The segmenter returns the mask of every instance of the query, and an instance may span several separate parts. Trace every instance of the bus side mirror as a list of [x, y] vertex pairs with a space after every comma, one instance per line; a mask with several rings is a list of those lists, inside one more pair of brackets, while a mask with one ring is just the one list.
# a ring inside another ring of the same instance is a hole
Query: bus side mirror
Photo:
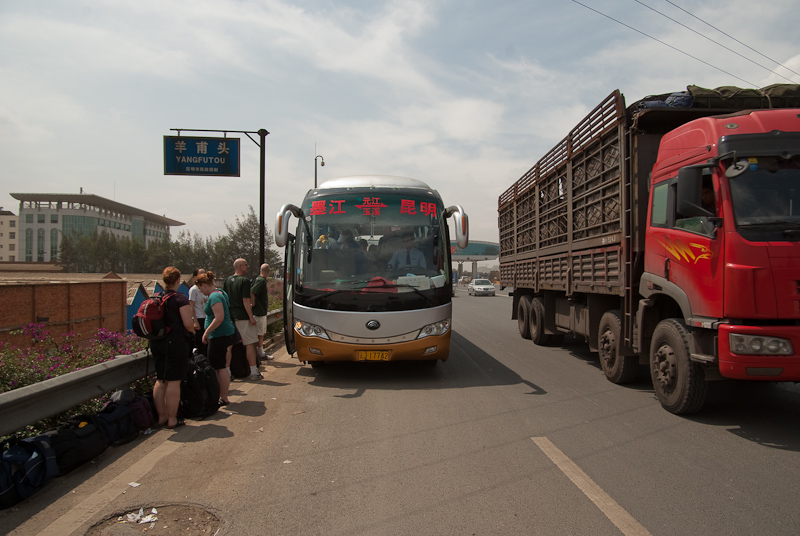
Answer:
[[301, 213], [299, 208], [291, 204], [284, 204], [276, 215], [275, 234], [275, 243], [277, 247], [282, 248], [285, 246], [288, 241], [289, 228], [288, 226], [291, 214], [294, 214], [297, 218]]
[[468, 246], [469, 230], [468, 216], [460, 205], [454, 205], [445, 209], [445, 218], [453, 216], [455, 226], [457, 248], [463, 249]]

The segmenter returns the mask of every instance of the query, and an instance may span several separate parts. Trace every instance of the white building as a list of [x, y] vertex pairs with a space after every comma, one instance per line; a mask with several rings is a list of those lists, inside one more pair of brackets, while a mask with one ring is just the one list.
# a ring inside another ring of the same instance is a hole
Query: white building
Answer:
[[92, 194], [58, 194], [12, 193], [12, 197], [20, 201], [16, 260], [28, 262], [53, 262], [57, 260], [62, 235], [78, 234], [83, 235], [106, 231], [115, 236], [141, 240], [146, 246], [152, 241], [170, 238], [170, 226], [180, 226], [184, 223], [161, 216]]
[[18, 219], [16, 215], [9, 211], [3, 210], [0, 206], [0, 261], [15, 261], [18, 259], [17, 246]]

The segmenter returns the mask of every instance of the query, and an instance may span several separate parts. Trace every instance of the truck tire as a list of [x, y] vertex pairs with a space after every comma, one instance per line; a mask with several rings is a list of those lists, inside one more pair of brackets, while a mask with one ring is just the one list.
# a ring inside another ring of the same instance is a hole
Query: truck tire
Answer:
[[529, 319], [531, 308], [531, 297], [527, 295], [522, 295], [518, 303], [517, 310], [518, 328], [521, 336], [526, 339], [530, 339], [531, 337]]
[[650, 351], [650, 366], [652, 382], [656, 396], [664, 409], [674, 414], [689, 414], [698, 412], [704, 405], [708, 389], [703, 370], [699, 365], [690, 360], [689, 333], [684, 324], [676, 319], [665, 319], [658, 324], [653, 334]]
[[532, 301], [530, 309], [530, 337], [534, 343], [541, 346], [545, 346], [550, 344], [550, 337], [545, 334], [544, 327], [544, 320], [545, 310], [543, 301], [541, 297], [535, 297]]
[[617, 309], [605, 313], [601, 318], [598, 329], [598, 351], [602, 369], [607, 379], [616, 384], [622, 384], [629, 383], [635, 380], [638, 367], [638, 356], [625, 356], [618, 354], [621, 343], [621, 313]]

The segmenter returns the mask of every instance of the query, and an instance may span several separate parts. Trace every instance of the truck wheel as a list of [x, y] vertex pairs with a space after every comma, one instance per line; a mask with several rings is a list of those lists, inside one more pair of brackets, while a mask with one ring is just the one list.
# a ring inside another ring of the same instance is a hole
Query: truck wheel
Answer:
[[658, 324], [653, 334], [650, 351], [650, 365], [652, 381], [655, 393], [663, 408], [674, 414], [688, 414], [697, 412], [703, 407], [709, 386], [705, 381], [703, 369], [698, 365], [690, 360], [689, 333], [683, 323], [675, 319], [665, 319]]
[[544, 318], [545, 310], [543, 300], [539, 297], [535, 297], [532, 301], [530, 309], [530, 337], [536, 345], [545, 346], [550, 344], [550, 337], [545, 334], [544, 327]]
[[605, 313], [601, 318], [598, 330], [598, 352], [603, 372], [608, 380], [616, 384], [625, 384], [635, 380], [638, 366], [638, 356], [623, 356], [619, 354], [619, 350], [621, 342], [621, 313], [617, 309]]
[[527, 295], [522, 295], [518, 303], [517, 310], [518, 328], [521, 336], [526, 339], [530, 339], [531, 337], [529, 319], [531, 307], [531, 297]]

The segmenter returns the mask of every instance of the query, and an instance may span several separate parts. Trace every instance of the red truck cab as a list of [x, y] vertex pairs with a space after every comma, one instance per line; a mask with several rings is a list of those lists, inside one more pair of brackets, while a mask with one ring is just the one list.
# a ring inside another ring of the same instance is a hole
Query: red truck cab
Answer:
[[[800, 117], [797, 109], [747, 111], [698, 119], [676, 128], [662, 137], [652, 176], [647, 222], [644, 272], [639, 286], [644, 296], [666, 293], [677, 302], [689, 328], [706, 335], [698, 337], [692, 352], [692, 361], [718, 364], [719, 374], [727, 378], [776, 381], [800, 381]], [[661, 356], [661, 384], [668, 385], [674, 367], [668, 351]]]

